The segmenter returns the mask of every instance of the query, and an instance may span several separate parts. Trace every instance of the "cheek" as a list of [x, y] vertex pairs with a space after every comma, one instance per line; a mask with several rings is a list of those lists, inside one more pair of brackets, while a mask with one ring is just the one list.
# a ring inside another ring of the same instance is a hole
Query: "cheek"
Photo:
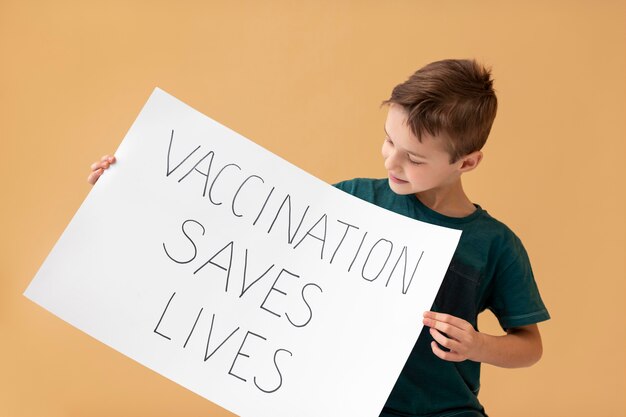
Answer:
[[416, 165], [410, 167], [412, 168], [406, 170], [407, 177], [410, 181], [414, 183], [425, 184], [431, 181], [433, 177], [433, 173], [427, 166], [423, 165]]

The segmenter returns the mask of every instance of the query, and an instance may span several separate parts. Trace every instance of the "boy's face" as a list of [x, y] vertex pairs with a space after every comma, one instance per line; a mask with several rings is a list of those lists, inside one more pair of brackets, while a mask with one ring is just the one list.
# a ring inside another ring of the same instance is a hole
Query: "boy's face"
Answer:
[[382, 149], [385, 167], [388, 173], [390, 187], [396, 194], [416, 194], [433, 190], [442, 190], [458, 181], [460, 177], [462, 160], [449, 164], [450, 156], [444, 148], [443, 138], [439, 137], [435, 138], [426, 133], [422, 135], [421, 143], [407, 125], [407, 113], [402, 106], [392, 103], [389, 108], [385, 126], [386, 137]]

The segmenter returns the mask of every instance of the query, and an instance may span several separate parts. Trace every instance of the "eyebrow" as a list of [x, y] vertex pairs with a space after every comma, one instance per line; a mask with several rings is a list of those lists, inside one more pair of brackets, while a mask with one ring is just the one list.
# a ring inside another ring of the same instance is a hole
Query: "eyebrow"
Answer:
[[[408, 150], [406, 152], [411, 155], [419, 158], [426, 159], [427, 159], [426, 157], [420, 154], [412, 152]], [[383, 127], [385, 133], [390, 140], [391, 138], [391, 137], [388, 133], [384, 124]]]

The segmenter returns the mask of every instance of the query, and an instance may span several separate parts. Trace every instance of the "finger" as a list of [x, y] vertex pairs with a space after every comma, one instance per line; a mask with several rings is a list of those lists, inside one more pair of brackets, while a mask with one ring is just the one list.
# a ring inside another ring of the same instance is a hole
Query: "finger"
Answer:
[[437, 321], [432, 319], [425, 318], [423, 322], [425, 326], [438, 330], [443, 333], [450, 339], [457, 340], [455, 341], [460, 342], [465, 339], [469, 329], [464, 328], [460, 328], [452, 324], [441, 321]]
[[429, 311], [424, 313], [424, 318], [436, 321], [447, 323], [451, 325], [460, 329], [466, 329], [471, 325], [465, 320], [449, 314], [433, 312]]
[[447, 322], [435, 319], [434, 316], [430, 316], [432, 317], [424, 317], [423, 322], [423, 324], [429, 327], [434, 328], [447, 332], [446, 328], [447, 330], [451, 329], [449, 328], [456, 327], [451, 324]]
[[439, 347], [435, 341], [431, 342], [431, 348], [434, 354], [440, 358], [441, 359], [452, 362], [459, 362], [463, 360], [459, 355], [452, 351], [448, 352], [444, 351], [440, 348]]
[[92, 171], [94, 171], [98, 169], [108, 169], [109, 165], [110, 165], [108, 161], [97, 161], [99, 162], [94, 162], [90, 167]]
[[103, 169], [98, 169], [94, 171], [88, 176], [87, 181], [89, 184], [94, 185], [102, 174], [104, 172]]
[[431, 328], [430, 333], [434, 340], [442, 346], [446, 348], [454, 351], [458, 351], [459, 344], [457, 341], [447, 337], [437, 330]]
[[455, 316], [449, 314], [429, 311], [424, 313], [424, 317], [430, 318], [439, 321], [449, 323], [458, 327], [462, 327], [464, 323], [468, 323], [465, 320]]
[[94, 170], [100, 168], [108, 168], [109, 165], [114, 163], [117, 161], [116, 160], [115, 156], [108, 155], [104, 155], [100, 160], [95, 162], [91, 165], [91, 169]]
[[425, 318], [423, 321], [424, 325], [430, 327], [431, 329], [435, 329], [443, 333], [445, 333], [448, 338], [456, 340], [461, 340], [462, 336], [463, 336], [464, 330], [461, 329], [448, 323], [443, 322]]

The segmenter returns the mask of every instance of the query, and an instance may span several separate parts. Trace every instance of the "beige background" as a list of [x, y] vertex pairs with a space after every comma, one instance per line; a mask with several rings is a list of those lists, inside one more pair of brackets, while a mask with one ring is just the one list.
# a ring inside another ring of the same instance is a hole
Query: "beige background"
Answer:
[[[485, 366], [480, 397], [492, 416], [625, 416], [625, 191], [626, 3], [622, 1], [265, 1], [72, 1], [0, 0], [0, 117], [2, 214], [0, 218], [0, 416], [228, 416], [227, 412], [145, 368], [62, 322], [21, 295], [90, 188], [85, 181], [89, 164], [102, 154], [114, 151], [155, 85], [160, 87], [203, 112], [326, 181], [385, 174], [379, 154], [385, 110], [378, 107], [394, 85], [427, 62], [448, 57], [474, 57], [492, 66], [501, 105], [482, 166], [466, 178], [466, 187], [473, 200], [510, 225], [523, 239], [532, 259], [539, 286], [554, 319], [541, 326], [545, 350], [542, 362], [528, 369], [508, 370]], [[482, 319], [482, 330], [498, 331], [492, 316]]]

